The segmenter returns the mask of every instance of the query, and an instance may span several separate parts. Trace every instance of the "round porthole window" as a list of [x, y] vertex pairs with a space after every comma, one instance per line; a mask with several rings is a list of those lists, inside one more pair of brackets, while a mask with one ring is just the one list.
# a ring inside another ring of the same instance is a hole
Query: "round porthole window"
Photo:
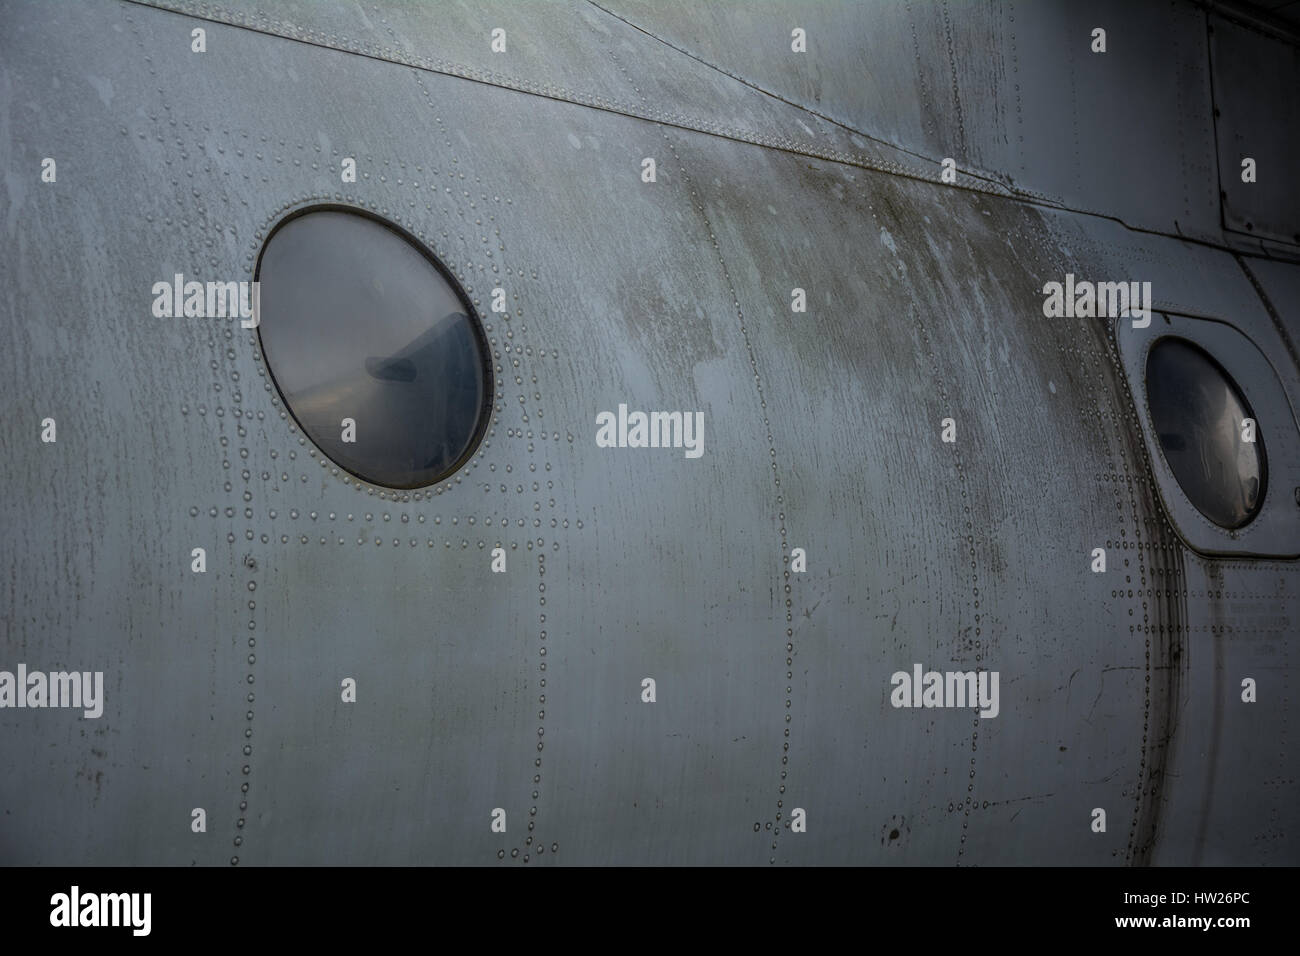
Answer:
[[1146, 391], [1149, 408], [1163, 455], [1184, 494], [1206, 518], [1224, 529], [1237, 529], [1249, 523], [1260, 511], [1266, 488], [1266, 456], [1259, 427], [1243, 395], [1226, 371], [1203, 350], [1185, 339], [1165, 337], [1156, 342], [1149, 351], [1146, 366]]
[[286, 219], [268, 236], [257, 265], [260, 296], [258, 333], [268, 368], [292, 416], [310, 439], [338, 466], [372, 484], [403, 489], [425, 487], [457, 471], [472, 455], [490, 418], [491, 384], [487, 345], [473, 310], [453, 278], [416, 240], [389, 224], [359, 212], [329, 207], [309, 210]]

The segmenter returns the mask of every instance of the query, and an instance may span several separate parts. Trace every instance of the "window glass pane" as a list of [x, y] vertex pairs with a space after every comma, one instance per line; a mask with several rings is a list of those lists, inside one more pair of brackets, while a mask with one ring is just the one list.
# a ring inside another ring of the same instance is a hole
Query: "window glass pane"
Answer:
[[[428, 255], [401, 233], [366, 215], [324, 208], [285, 221], [268, 239], [259, 262], [261, 343], [268, 367], [292, 415], [313, 442], [342, 468], [376, 485], [412, 489], [434, 483], [458, 468], [472, 452], [488, 417], [490, 382], [483, 339], [472, 310]], [[356, 424], [345, 429], [345, 418]]]
[[1212, 522], [1227, 529], [1239, 528], [1254, 518], [1262, 504], [1266, 480], [1266, 458], [1258, 423], [1254, 427], [1254, 442], [1245, 440], [1243, 420], [1254, 417], [1238, 389], [1226, 373], [1205, 351], [1185, 340], [1169, 337], [1157, 341], [1148, 354], [1146, 373], [1147, 400], [1165, 458], [1187, 498]]

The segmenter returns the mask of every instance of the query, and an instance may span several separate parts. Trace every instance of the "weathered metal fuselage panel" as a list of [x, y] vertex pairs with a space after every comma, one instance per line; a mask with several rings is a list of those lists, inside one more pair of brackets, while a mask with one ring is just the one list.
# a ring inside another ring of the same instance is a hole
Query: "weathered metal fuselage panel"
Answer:
[[[442, 33], [403, 7], [383, 19], [310, 5], [9, 5], [0, 34], [0, 147], [5, 157], [3, 324], [3, 667], [104, 672], [103, 713], [0, 709], [0, 862], [45, 864], [712, 863], [1297, 863], [1296, 750], [1288, 739], [1300, 575], [1293, 561], [1202, 557], [1165, 518], [1111, 328], [1105, 320], [1044, 317], [1042, 287], [1067, 275], [1151, 280], [1155, 310], [1232, 322], [1270, 356], [1294, 409], [1297, 265], [1271, 262], [1254, 277], [1230, 251], [1019, 198], [997, 183], [915, 178], [937, 133], [907, 143], [905, 127], [871, 142], [832, 121], [742, 83], [634, 27], [640, 3], [569, 6], [568, 20], [501, 8], [517, 56], [489, 78], [491, 16], [448, 4]], [[363, 207], [417, 236], [459, 279], [484, 325], [496, 389], [490, 429], [471, 463], [421, 493], [378, 489], [339, 470], [297, 429], [267, 371], [256, 334], [234, 318], [154, 317], [152, 285], [173, 279], [250, 281], [264, 238], [285, 215], [317, 203]], [[702, 451], [599, 447], [596, 416], [620, 409], [702, 411]], [[994, 707], [897, 707], [892, 675], [925, 670], [1000, 674]], [[1172, 184], [1143, 208], [1138, 224], [1159, 231], [1179, 217]], [[996, 168], [1012, 147], [983, 142], [969, 116], [971, 161]], [[1187, 231], [1202, 239], [1220, 225], [1197, 193]], [[1259, 681], [1260, 702], [1241, 703], [1241, 678]], [[45, 156], [58, 158], [57, 183], [38, 179]], [[57, 420], [57, 443], [40, 442], [43, 419]], [[357, 182], [340, 182], [342, 159], [356, 159]], [[206, 29], [206, 53], [192, 52], [192, 28]], [[1106, 193], [1101, 172], [1077, 188]]]

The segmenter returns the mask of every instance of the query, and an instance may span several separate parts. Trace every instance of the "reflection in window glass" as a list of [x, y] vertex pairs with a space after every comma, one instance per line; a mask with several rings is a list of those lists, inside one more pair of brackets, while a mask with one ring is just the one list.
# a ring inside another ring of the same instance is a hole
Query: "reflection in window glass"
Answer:
[[1255, 418], [1235, 384], [1214, 360], [1198, 347], [1182, 339], [1167, 337], [1158, 341], [1149, 352], [1146, 370], [1147, 399], [1163, 454], [1185, 495], [1207, 519], [1226, 529], [1240, 528], [1254, 518], [1262, 504], [1266, 479], [1266, 457], [1257, 422], [1252, 443], [1243, 439], [1243, 419]]
[[[322, 208], [288, 219], [268, 238], [259, 262], [261, 344], [269, 369], [292, 415], [310, 438], [340, 467], [374, 484], [397, 488], [419, 488], [444, 478], [467, 460], [487, 422], [490, 385], [482, 337], [470, 306], [425, 253], [402, 234], [367, 215]], [[345, 430], [344, 419], [356, 423]]]

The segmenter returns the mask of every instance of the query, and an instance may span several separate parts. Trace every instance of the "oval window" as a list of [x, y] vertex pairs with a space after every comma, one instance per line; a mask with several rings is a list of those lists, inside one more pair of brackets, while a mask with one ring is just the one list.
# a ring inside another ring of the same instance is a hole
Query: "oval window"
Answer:
[[1234, 381], [1205, 351], [1185, 340], [1166, 336], [1155, 343], [1148, 354], [1146, 366], [1147, 400], [1163, 454], [1183, 493], [1207, 519], [1226, 529], [1238, 529], [1253, 520], [1262, 505], [1266, 482], [1266, 455], [1255, 417]]
[[433, 484], [455, 471], [472, 455], [490, 416], [491, 383], [486, 344], [472, 309], [454, 281], [420, 245], [399, 230], [370, 216], [334, 208], [312, 209], [283, 221], [266, 240], [255, 273], [260, 284], [259, 337], [269, 370], [291, 414], [311, 440], [340, 467], [372, 484], [407, 489]]

